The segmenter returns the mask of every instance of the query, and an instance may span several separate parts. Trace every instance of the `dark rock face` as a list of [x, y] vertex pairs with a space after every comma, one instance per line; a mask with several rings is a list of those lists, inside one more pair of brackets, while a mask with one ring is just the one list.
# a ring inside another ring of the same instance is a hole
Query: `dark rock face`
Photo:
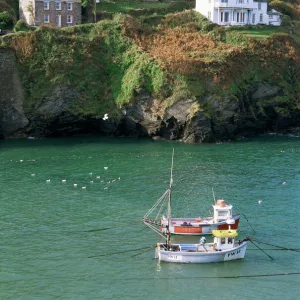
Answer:
[[25, 115], [23, 109], [24, 96], [22, 87], [18, 71], [16, 67], [16, 63], [15, 54], [13, 50], [7, 49], [0, 49], [0, 74], [1, 72], [0, 81], [0, 136], [3, 136], [4, 138], [13, 137], [18, 137], [22, 136], [18, 131], [23, 128], [28, 124], [28, 120]]
[[142, 93], [136, 97], [135, 101], [123, 109], [118, 118], [110, 118], [103, 120], [103, 116], [95, 117], [82, 116], [76, 109], [77, 105], [82, 105], [79, 94], [73, 89], [62, 85], [56, 86], [49, 96], [42, 99], [25, 115], [23, 108], [24, 99], [22, 87], [16, 65], [15, 56], [13, 50], [0, 49], [0, 138], [13, 138], [31, 136], [37, 137], [60, 136], [79, 134], [94, 134], [110, 136], [146, 137], [159, 138], [170, 140], [179, 140], [186, 143], [200, 143], [234, 139], [242, 136], [246, 136], [273, 131], [286, 130], [291, 127], [300, 128], [300, 109], [282, 116], [276, 112], [276, 108], [280, 107], [281, 103], [276, 100], [276, 96], [283, 96], [283, 91], [278, 87], [263, 83], [251, 86], [238, 97], [233, 99], [225, 95], [206, 94], [198, 101], [191, 99], [181, 99], [167, 108], [163, 108], [163, 103], [154, 98], [149, 93]]

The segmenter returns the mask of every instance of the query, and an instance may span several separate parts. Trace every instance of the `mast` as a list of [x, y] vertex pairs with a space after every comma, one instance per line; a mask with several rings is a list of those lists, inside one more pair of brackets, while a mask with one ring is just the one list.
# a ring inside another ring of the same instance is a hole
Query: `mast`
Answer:
[[174, 153], [174, 149], [173, 147], [172, 158], [171, 165], [170, 178], [169, 195], [168, 201], [167, 218], [168, 222], [167, 229], [167, 240], [166, 242], [167, 246], [169, 245], [170, 241], [170, 237], [171, 237], [169, 229], [170, 228], [171, 218], [171, 193], [173, 182], [173, 169]]

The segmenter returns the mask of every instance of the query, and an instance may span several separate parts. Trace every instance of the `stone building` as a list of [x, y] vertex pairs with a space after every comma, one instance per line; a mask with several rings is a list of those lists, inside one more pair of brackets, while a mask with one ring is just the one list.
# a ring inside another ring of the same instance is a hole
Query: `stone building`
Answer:
[[70, 26], [81, 24], [81, 0], [19, 0], [19, 9], [20, 19], [24, 19], [28, 25], [34, 26], [45, 25], [61, 27]]

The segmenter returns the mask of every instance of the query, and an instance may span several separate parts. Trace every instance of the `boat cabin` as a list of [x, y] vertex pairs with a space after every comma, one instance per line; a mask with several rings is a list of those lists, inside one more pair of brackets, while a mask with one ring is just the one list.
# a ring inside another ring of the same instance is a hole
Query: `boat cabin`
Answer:
[[226, 200], [221, 199], [216, 201], [215, 205], [213, 205], [214, 212], [213, 216], [214, 220], [214, 223], [227, 220], [232, 218], [232, 205], [228, 205], [225, 201]]
[[235, 237], [239, 235], [238, 234], [236, 230], [213, 230], [212, 232], [214, 239], [214, 246], [215, 250], [219, 251], [224, 250], [230, 249], [234, 247], [235, 247]]

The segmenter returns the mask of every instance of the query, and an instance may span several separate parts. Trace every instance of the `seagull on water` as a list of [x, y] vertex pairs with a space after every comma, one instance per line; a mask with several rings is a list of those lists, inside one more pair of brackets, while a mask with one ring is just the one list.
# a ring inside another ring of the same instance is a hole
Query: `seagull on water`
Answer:
[[34, 173], [30, 175], [33, 177], [36, 175]]
[[104, 121], [108, 119], [108, 114], [106, 114], [108, 113], [104, 114], [103, 121], [104, 119]]
[[63, 178], [62, 183], [65, 183], [66, 181], [66, 179], [64, 179]]
[[47, 179], [46, 182], [50, 182], [50, 179]]
[[77, 184], [72, 185], [76, 188], [77, 186]]
[[86, 186], [82, 186], [82, 189], [86, 189]]
[[263, 201], [262, 200], [258, 200], [258, 204], [261, 204]]
[[97, 179], [100, 179], [100, 176], [96, 176]]
[[105, 170], [109, 169], [107, 168], [109, 167], [104, 167]]

